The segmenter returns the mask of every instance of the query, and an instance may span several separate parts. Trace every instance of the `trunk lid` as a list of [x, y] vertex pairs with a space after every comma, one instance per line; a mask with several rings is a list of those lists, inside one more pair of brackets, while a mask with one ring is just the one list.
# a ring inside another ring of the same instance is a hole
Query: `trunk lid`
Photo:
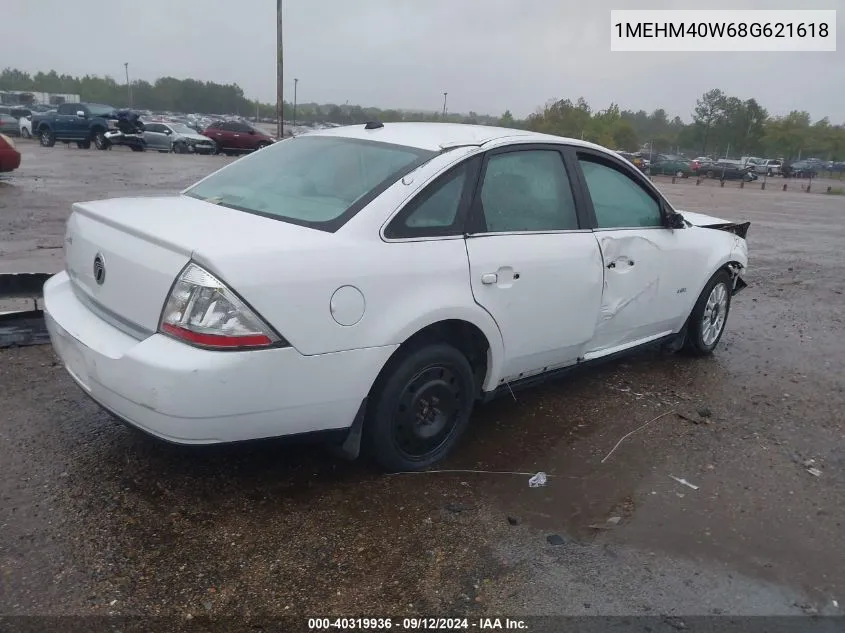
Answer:
[[66, 268], [79, 297], [115, 325], [130, 333], [150, 334], [156, 331], [163, 306], [176, 277], [195, 254], [202, 260], [213, 262], [217, 256], [242, 256], [269, 250], [295, 250], [331, 240], [331, 234], [227, 208], [185, 196], [169, 197], [115, 199], [74, 204], [68, 223], [65, 241]]

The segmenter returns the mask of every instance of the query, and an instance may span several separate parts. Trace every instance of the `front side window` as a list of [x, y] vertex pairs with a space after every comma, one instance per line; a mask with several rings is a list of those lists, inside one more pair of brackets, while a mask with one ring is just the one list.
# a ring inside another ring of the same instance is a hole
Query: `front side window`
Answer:
[[658, 202], [638, 183], [622, 171], [601, 162], [593, 160], [589, 157], [580, 156], [579, 161], [594, 208], [598, 228], [630, 228], [663, 226], [662, 218]]
[[186, 195], [236, 209], [325, 230], [335, 230], [369, 199], [413, 169], [434, 156], [435, 152], [379, 142], [339, 137], [306, 135], [279, 142], [246, 158], [236, 161], [186, 191]]
[[513, 232], [569, 230], [578, 229], [576, 209], [570, 184], [561, 155], [556, 150], [524, 150], [492, 155], [488, 161], [480, 193], [481, 211], [486, 227], [486, 232]]
[[80, 107], [79, 104], [62, 104], [58, 106], [57, 113], [63, 115], [75, 115], [78, 110], [84, 109]]

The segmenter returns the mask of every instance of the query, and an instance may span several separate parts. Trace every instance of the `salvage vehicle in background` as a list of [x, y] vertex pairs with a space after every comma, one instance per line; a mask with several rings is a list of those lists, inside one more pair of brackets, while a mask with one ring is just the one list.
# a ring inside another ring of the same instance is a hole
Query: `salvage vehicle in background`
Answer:
[[772, 159], [762, 159], [761, 161], [755, 164], [755, 170], [758, 175], [766, 175], [770, 177], [781, 175], [783, 161]]
[[144, 136], [148, 148], [163, 152], [213, 154], [216, 150], [214, 141], [206, 136], [198, 133], [193, 129], [184, 124], [165, 122], [144, 122]]
[[652, 175], [669, 175], [686, 178], [692, 176], [694, 172], [690, 161], [681, 156], [661, 154], [653, 155], [649, 170]]
[[32, 133], [39, 138], [42, 146], [51, 148], [57, 141], [67, 143], [74, 142], [81, 148], [90, 148], [92, 141], [96, 148], [102, 150], [108, 149], [109, 145], [106, 132], [117, 129], [116, 110], [112, 106], [92, 103], [63, 103], [58, 106], [55, 112], [32, 115]]
[[20, 166], [21, 156], [17, 150], [14, 141], [8, 136], [4, 134], [0, 134], [0, 172], [8, 172], [13, 171]]
[[476, 403], [645, 345], [662, 344], [700, 356], [712, 353], [723, 334], [733, 295], [745, 286], [748, 225], [676, 210], [642, 172], [610, 150], [582, 141], [525, 131], [473, 125], [372, 122], [290, 138], [224, 167], [176, 196], [103, 200], [73, 204], [65, 239], [66, 268], [44, 284], [44, 309], [52, 343], [72, 378], [99, 404], [131, 425], [171, 442], [201, 444], [298, 435], [334, 442], [350, 458], [362, 448], [389, 471], [421, 470], [439, 462], [456, 447]]
[[703, 166], [699, 173], [706, 178], [712, 178], [722, 180], [742, 180], [749, 182], [757, 179], [758, 176], [753, 165], [746, 166], [734, 161], [720, 160], [714, 163]]
[[274, 143], [274, 139], [267, 134], [246, 123], [237, 121], [220, 121], [211, 124], [202, 134], [214, 141], [217, 153], [221, 153], [229, 155], [250, 152], [262, 149]]
[[20, 136], [20, 129], [18, 120], [9, 114], [0, 114], [0, 134], [4, 134], [7, 136]]

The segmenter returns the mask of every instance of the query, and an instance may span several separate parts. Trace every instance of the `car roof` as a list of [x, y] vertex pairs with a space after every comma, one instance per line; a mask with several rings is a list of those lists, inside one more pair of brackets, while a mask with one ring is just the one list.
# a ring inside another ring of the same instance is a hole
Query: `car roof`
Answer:
[[323, 129], [307, 133], [308, 136], [330, 136], [359, 139], [368, 139], [431, 151], [437, 151], [463, 145], [481, 145], [499, 139], [511, 138], [519, 142], [564, 143], [608, 151], [606, 148], [584, 141], [530, 131], [490, 126], [453, 123], [416, 122], [383, 123], [383, 127], [368, 129], [362, 124]]

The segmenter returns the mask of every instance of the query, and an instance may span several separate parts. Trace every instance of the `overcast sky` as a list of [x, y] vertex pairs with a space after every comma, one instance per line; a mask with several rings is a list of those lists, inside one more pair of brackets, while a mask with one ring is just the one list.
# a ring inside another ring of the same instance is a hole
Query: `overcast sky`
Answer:
[[[845, 122], [845, 43], [840, 36], [838, 53], [613, 53], [609, 52], [610, 9], [712, 8], [794, 8], [805, 3], [787, 0], [713, 0], [703, 3], [674, 0], [284, 0], [285, 100], [292, 98], [293, 77], [299, 78], [298, 100], [437, 110], [447, 90], [450, 111], [501, 114], [506, 108], [523, 117], [550, 99], [584, 96], [597, 110], [617, 101], [622, 108], [650, 110], [661, 107], [688, 120], [697, 97], [715, 87], [742, 98], [756, 97], [774, 115], [794, 109], [808, 110], [815, 119], [828, 115], [835, 124]], [[61, 73], [124, 76], [123, 62], [129, 62], [130, 77], [152, 81], [161, 75], [238, 83], [248, 97], [275, 102], [275, 0], [143, 0], [135, 2], [92, 0], [30, 0], [3, 2], [0, 64], [31, 71], [55, 69]], [[838, 9], [838, 30], [845, 33], [845, 0], [806, 0], [806, 8]]]

